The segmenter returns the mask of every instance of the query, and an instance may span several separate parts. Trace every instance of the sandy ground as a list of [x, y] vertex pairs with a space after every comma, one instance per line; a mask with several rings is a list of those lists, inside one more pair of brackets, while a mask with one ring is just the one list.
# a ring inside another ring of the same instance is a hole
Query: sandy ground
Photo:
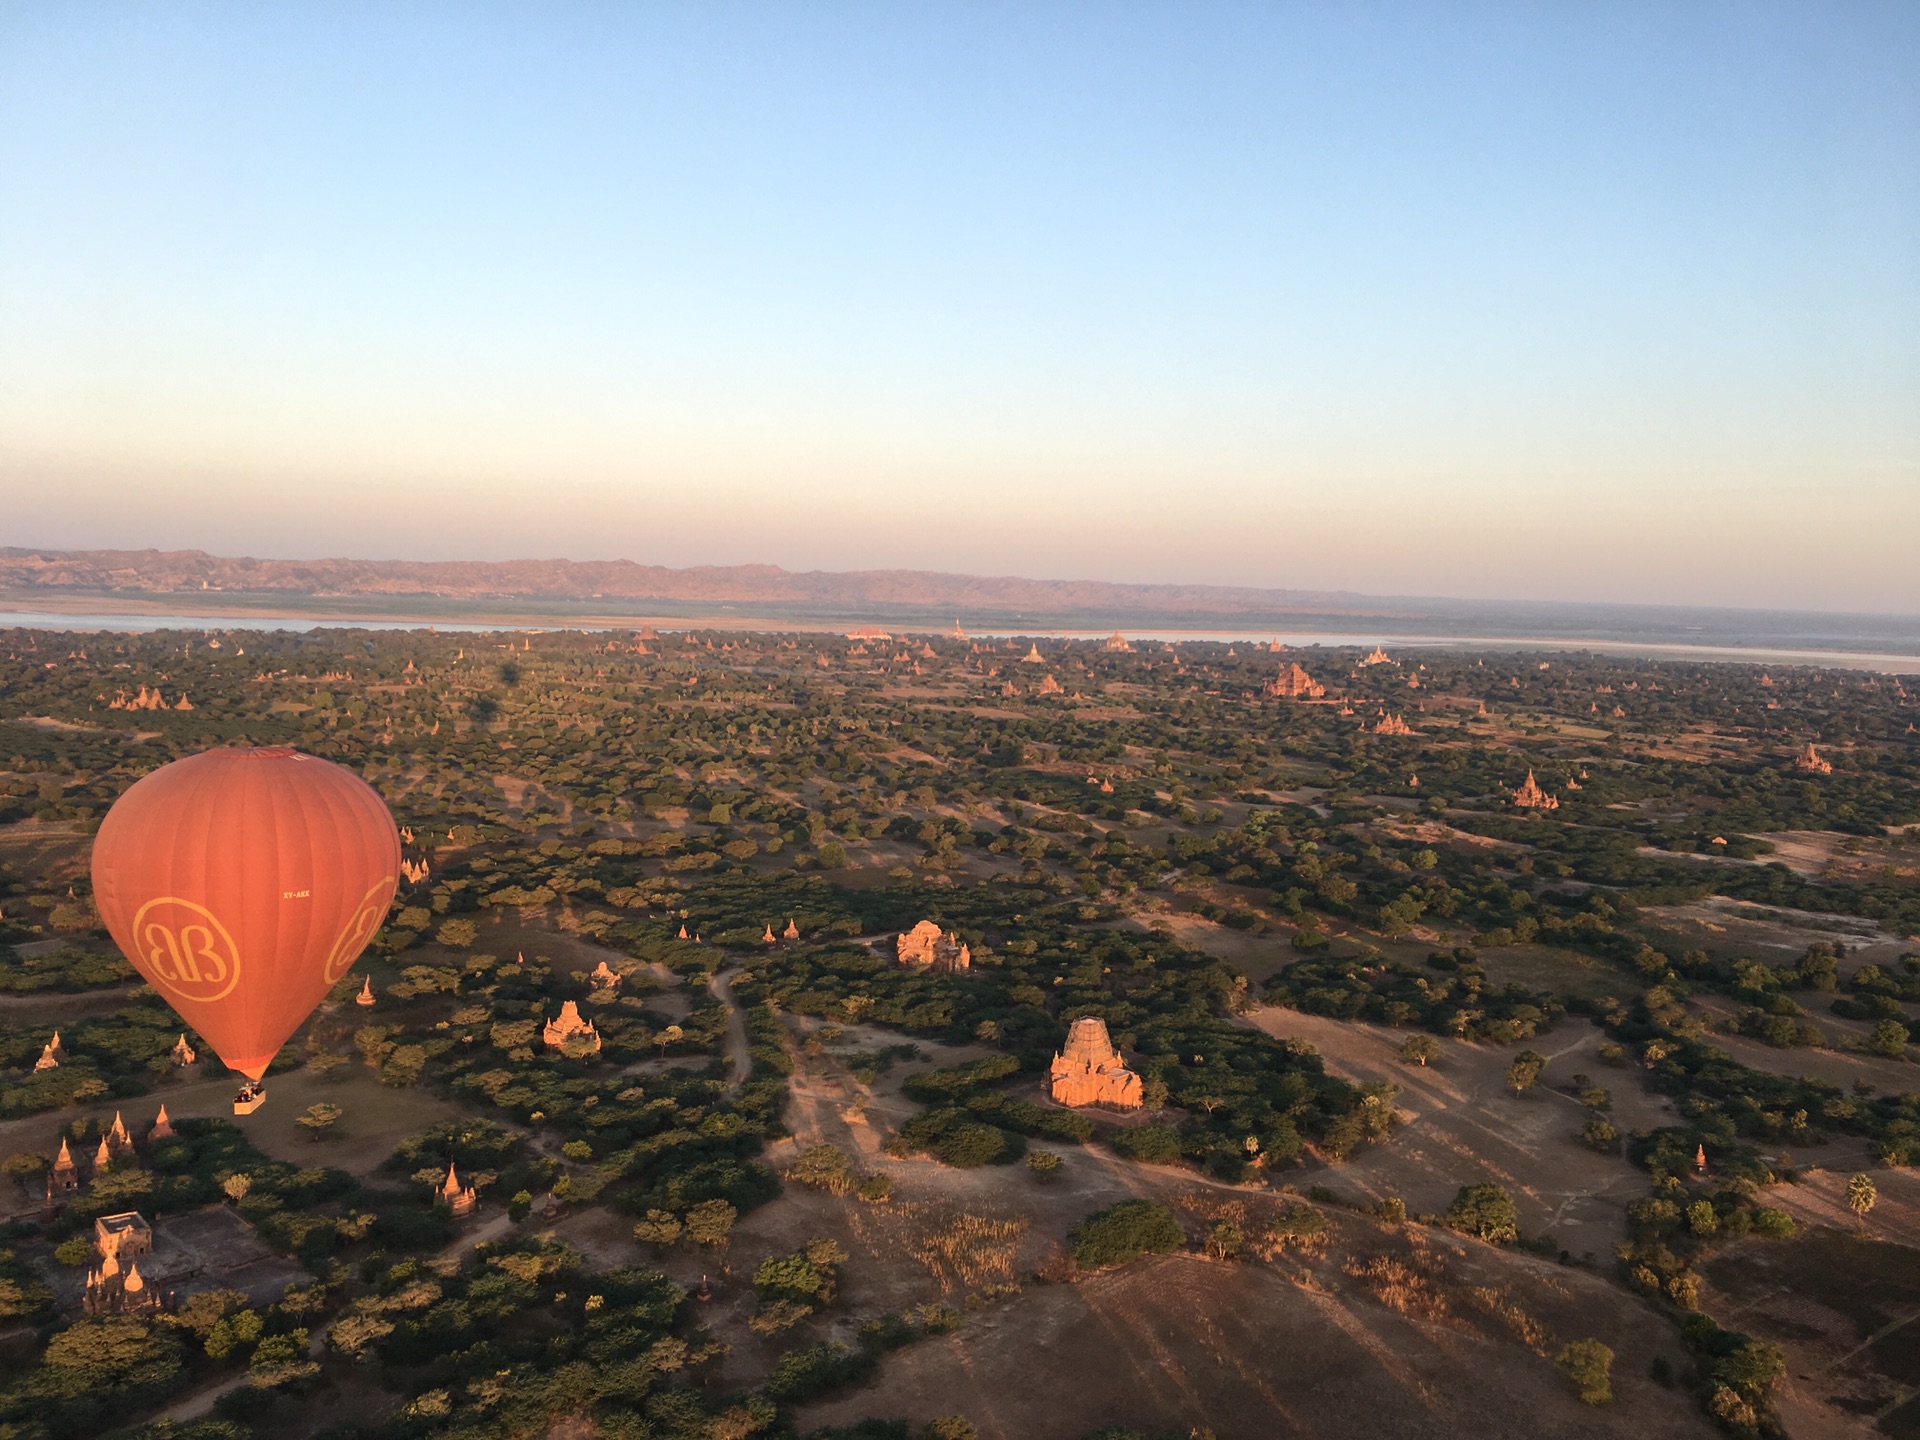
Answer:
[[1859, 917], [1818, 914], [1716, 896], [1682, 905], [1644, 907], [1640, 917], [1650, 928], [1664, 932], [1669, 944], [1723, 954], [1747, 956], [1775, 966], [1794, 960], [1817, 940], [1845, 946], [1846, 954], [1838, 966], [1842, 975], [1850, 975], [1861, 965], [1872, 963], [1884, 967], [1896, 965], [1903, 954], [1913, 953], [1916, 943], [1884, 929], [1877, 922]]
[[[1582, 1071], [1613, 1094], [1612, 1123], [1624, 1134], [1674, 1122], [1669, 1103], [1642, 1087], [1635, 1069], [1608, 1067], [1595, 1054], [1606, 1037], [1589, 1023], [1568, 1021], [1524, 1047], [1494, 1047], [1440, 1039], [1443, 1057], [1431, 1067], [1409, 1066], [1398, 1053], [1411, 1032], [1342, 1022], [1275, 1007], [1256, 1011], [1249, 1021], [1270, 1035], [1305, 1038], [1320, 1050], [1329, 1072], [1358, 1083], [1387, 1079], [1403, 1088], [1395, 1104], [1402, 1122], [1388, 1142], [1364, 1148], [1347, 1162], [1310, 1177], [1343, 1195], [1367, 1202], [1399, 1196], [1413, 1213], [1441, 1214], [1461, 1186], [1490, 1181], [1508, 1188], [1520, 1207], [1523, 1233], [1548, 1236], [1573, 1255], [1605, 1262], [1614, 1244], [1624, 1238], [1624, 1204], [1647, 1191], [1645, 1177], [1620, 1157], [1597, 1154], [1576, 1138], [1588, 1115], [1583, 1105], [1552, 1088]], [[1532, 1048], [1550, 1061], [1536, 1090], [1516, 1099], [1504, 1085], [1503, 1072], [1520, 1048]]]

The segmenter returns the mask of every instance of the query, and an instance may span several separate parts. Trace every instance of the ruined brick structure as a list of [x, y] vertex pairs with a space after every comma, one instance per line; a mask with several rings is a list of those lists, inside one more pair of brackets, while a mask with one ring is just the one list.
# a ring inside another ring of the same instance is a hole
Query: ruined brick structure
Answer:
[[950, 934], [945, 934], [935, 922], [923, 920], [910, 931], [901, 933], [896, 942], [896, 953], [899, 964], [924, 965], [936, 971], [954, 972], [967, 970], [971, 963], [970, 948]]
[[1813, 742], [1809, 741], [1804, 750], [1795, 758], [1794, 765], [1799, 770], [1823, 775], [1832, 773], [1833, 767], [1831, 762], [1825, 760], [1818, 755]]

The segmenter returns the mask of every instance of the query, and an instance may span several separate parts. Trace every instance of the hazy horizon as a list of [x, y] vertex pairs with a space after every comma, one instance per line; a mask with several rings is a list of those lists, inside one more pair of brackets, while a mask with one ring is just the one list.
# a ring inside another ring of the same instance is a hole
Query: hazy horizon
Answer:
[[525, 556], [1241, 585], [1368, 594], [1906, 614], [1920, 611], [1920, 145], [1920, 12], [1897, 4], [1426, 10], [1415, 7], [706, 7], [627, 13], [503, 6], [127, 9], [84, 4], [0, 10], [0, 475], [12, 545], [202, 549], [225, 554], [491, 559]]

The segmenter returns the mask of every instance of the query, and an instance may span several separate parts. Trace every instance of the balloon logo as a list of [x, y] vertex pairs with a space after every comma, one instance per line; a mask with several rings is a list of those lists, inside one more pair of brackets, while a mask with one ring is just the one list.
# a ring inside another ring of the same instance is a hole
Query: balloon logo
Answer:
[[112, 936], [129, 961], [231, 1068], [258, 1081], [275, 1054], [377, 934], [397, 889], [402, 851], [393, 820], [377, 793], [342, 767], [283, 747], [213, 750], [165, 765], [128, 788], [108, 813], [95, 840], [92, 867], [96, 903]]
[[189, 1002], [212, 1002], [224, 998], [239, 982], [241, 962], [230, 933], [208, 909], [193, 902], [173, 897], [160, 897], [142, 904], [131, 926], [146, 963], [142, 968], [156, 988], [173, 998]]

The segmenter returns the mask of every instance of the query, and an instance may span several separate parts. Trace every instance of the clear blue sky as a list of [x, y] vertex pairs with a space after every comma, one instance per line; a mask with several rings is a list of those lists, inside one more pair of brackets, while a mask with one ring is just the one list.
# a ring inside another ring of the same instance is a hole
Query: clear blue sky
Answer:
[[0, 3], [0, 543], [183, 546], [278, 556], [567, 556], [1231, 582], [1371, 591], [1920, 610], [1920, 4], [1890, 3], [1130, 4], [120, 4]]

